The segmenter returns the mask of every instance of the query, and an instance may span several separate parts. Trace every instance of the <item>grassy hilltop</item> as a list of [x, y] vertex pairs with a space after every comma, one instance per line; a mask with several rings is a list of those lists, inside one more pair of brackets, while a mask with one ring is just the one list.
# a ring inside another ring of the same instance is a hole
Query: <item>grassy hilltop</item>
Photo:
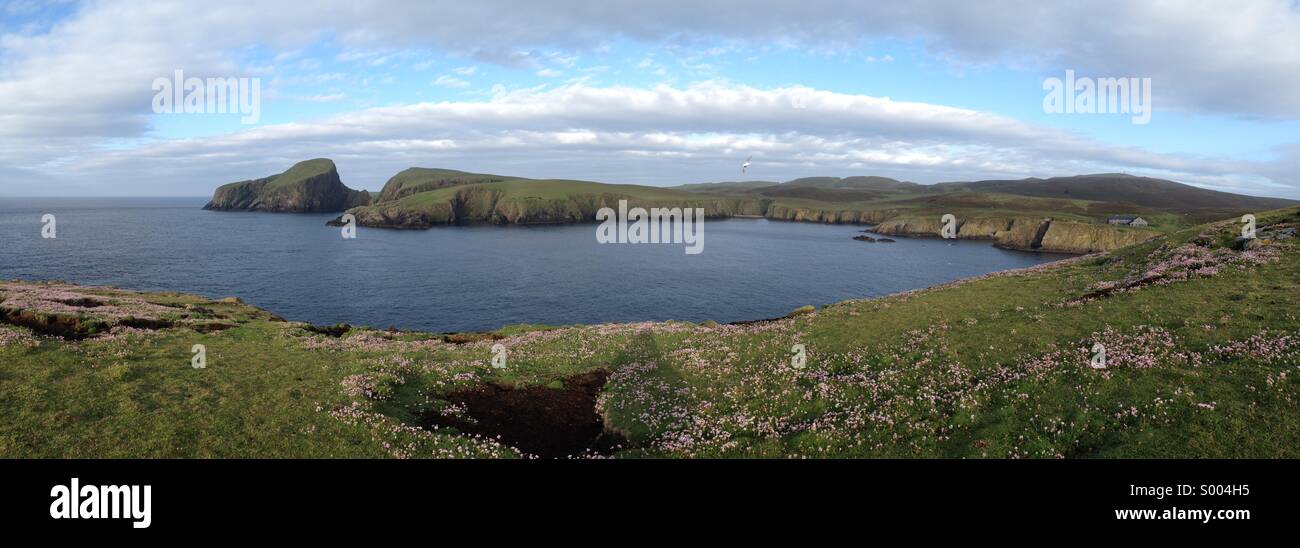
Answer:
[[[1234, 220], [1183, 228], [1120, 250], [875, 299], [844, 302], [778, 320], [737, 325], [667, 322], [559, 327], [513, 326], [492, 333], [438, 334], [305, 325], [229, 300], [28, 282], [0, 282], [0, 457], [507, 457], [593, 453], [633, 457], [1300, 457], [1300, 254], [1294, 236], [1300, 208], [1259, 213], [1259, 240], [1241, 243]], [[1104, 344], [1108, 360], [1104, 370], [1089, 366], [1094, 344]], [[207, 368], [190, 367], [194, 344], [206, 346]], [[807, 351], [801, 368], [790, 354], [797, 343]], [[505, 363], [492, 364], [499, 349], [506, 349]]]
[[[442, 225], [477, 223], [502, 224], [544, 224], [593, 222], [599, 210], [627, 200], [631, 207], [702, 208], [707, 218], [764, 217], [774, 220], [875, 225], [875, 232], [888, 235], [933, 237], [940, 235], [940, 218], [951, 213], [957, 220], [956, 238], [992, 240], [1004, 248], [1070, 253], [1084, 253], [1113, 250], [1208, 220], [1289, 206], [1295, 201], [1237, 195], [1197, 188], [1170, 181], [1119, 174], [1104, 174], [1010, 181], [978, 181], [924, 185], [875, 176], [801, 178], [785, 182], [751, 181], [693, 184], [670, 188], [571, 180], [538, 179], [430, 168], [408, 168], [390, 178], [377, 196], [349, 189], [342, 183], [332, 161], [323, 158], [300, 162], [279, 175], [220, 186], [205, 209], [283, 212], [343, 212], [355, 216], [360, 226], [405, 229], [427, 229]], [[1105, 225], [1106, 217], [1118, 214], [1139, 215], [1152, 224], [1148, 229]], [[329, 224], [343, 224], [342, 215]]]
[[369, 192], [349, 189], [341, 181], [335, 165], [330, 159], [318, 158], [297, 163], [282, 173], [258, 179], [231, 183], [218, 187], [214, 192], [213, 198], [203, 209], [227, 211], [238, 210], [250, 211], [310, 213], [341, 211], [355, 206], [369, 203], [371, 199]]
[[[514, 224], [549, 224], [593, 221], [600, 207], [615, 207], [620, 199], [641, 207], [699, 207], [711, 218], [746, 216], [792, 221], [878, 225], [876, 231], [886, 235], [939, 236], [941, 216], [952, 213], [958, 220], [957, 238], [994, 240], [999, 246], [1016, 249], [1080, 253], [1112, 250], [1210, 219], [1292, 205], [1294, 201], [1243, 196], [1211, 191], [1163, 180], [1108, 174], [1060, 178], [922, 185], [881, 177], [811, 177], [784, 182], [749, 181], [697, 184], [666, 188], [566, 180], [543, 180], [440, 169], [410, 168], [392, 177], [373, 203], [348, 210], [362, 226], [425, 229], [441, 225], [469, 223]], [[1142, 215], [1153, 228], [1114, 227], [1103, 223], [1108, 216], [1118, 214]]]
[[348, 210], [362, 226], [393, 228], [422, 228], [461, 223], [526, 224], [576, 223], [594, 220], [601, 207], [616, 207], [620, 199], [642, 206], [703, 207], [709, 217], [728, 217], [738, 215], [762, 216], [764, 207], [760, 200], [722, 196], [702, 195], [679, 190], [635, 185], [621, 185], [571, 180], [540, 180], [437, 169], [413, 168], [403, 171], [391, 178], [373, 204]]

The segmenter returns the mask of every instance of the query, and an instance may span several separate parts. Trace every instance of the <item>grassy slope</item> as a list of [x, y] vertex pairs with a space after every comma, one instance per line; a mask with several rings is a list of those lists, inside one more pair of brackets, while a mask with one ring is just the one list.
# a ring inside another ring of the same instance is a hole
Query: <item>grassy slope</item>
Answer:
[[413, 167], [401, 171], [388, 180], [375, 201], [388, 201], [408, 196], [414, 193], [433, 191], [446, 187], [478, 183], [500, 181], [508, 178], [496, 175], [473, 173], [447, 169], [425, 168]]
[[[1021, 181], [985, 181], [927, 186], [880, 177], [812, 177], [779, 183], [752, 181], [686, 185], [668, 188], [563, 180], [543, 180], [425, 168], [410, 168], [392, 177], [372, 205], [353, 209], [365, 226], [427, 227], [450, 222], [571, 222], [593, 218], [592, 204], [610, 203], [612, 197], [628, 199], [633, 207], [675, 206], [705, 202], [713, 204], [710, 215], [763, 214], [773, 219], [827, 222], [874, 223], [890, 219], [916, 224], [952, 214], [961, 219], [1049, 218], [1062, 221], [1096, 224], [1115, 214], [1139, 214], [1151, 223], [1151, 231], [1170, 232], [1211, 220], [1267, 208], [1248, 208], [1267, 204], [1278, 208], [1290, 201], [1225, 194], [1160, 180], [1108, 174]], [[458, 198], [474, 196], [470, 214], [454, 213]], [[1154, 207], [1159, 203], [1176, 204], [1170, 207]]]
[[687, 192], [661, 188], [636, 185], [622, 185], [570, 180], [542, 180], [514, 178], [499, 182], [449, 187], [408, 196], [400, 201], [405, 205], [417, 206], [426, 204], [447, 202], [459, 191], [468, 186], [475, 186], [502, 192], [504, 200], [524, 200], [528, 199], [561, 200], [574, 195], [587, 194], [613, 194], [624, 195], [632, 199], [639, 199], [658, 202], [697, 200], [701, 199], [701, 195]]
[[[278, 322], [248, 307], [215, 304], [198, 297], [143, 295], [145, 300], [198, 304], [239, 327], [205, 335], [180, 327], [68, 342], [34, 335], [24, 329], [0, 325], [0, 456], [513, 456], [515, 451], [483, 440], [413, 428], [402, 421], [444, 404], [437, 395], [488, 380], [517, 385], [546, 385], [574, 373], [607, 367], [615, 372], [600, 403], [610, 427], [624, 431], [634, 446], [624, 456], [1166, 457], [1300, 457], [1300, 318], [1296, 310], [1300, 255], [1291, 239], [1245, 254], [1225, 249], [1235, 224], [1185, 230], [1107, 255], [1084, 257], [1027, 272], [1006, 273], [879, 299], [843, 302], [797, 318], [742, 326], [695, 325], [677, 322], [502, 330], [511, 361], [504, 371], [489, 367], [491, 340], [450, 345], [436, 335], [355, 330], [338, 339], [310, 333], [300, 324]], [[1161, 282], [1078, 302], [1091, 289], [1153, 271], [1165, 277]], [[1104, 371], [1088, 367], [1088, 348], [1097, 340], [1107, 346], [1111, 365]], [[1300, 211], [1293, 209], [1260, 215], [1260, 226], [1300, 223]], [[189, 368], [191, 344], [208, 345], [208, 369]], [[807, 347], [807, 367], [793, 369], [787, 353], [795, 342]], [[26, 289], [7, 283], [0, 288], [8, 300]]]
[[[1173, 211], [1231, 212], [1274, 209], [1296, 205], [1294, 200], [1248, 196], [1204, 189], [1166, 180], [1120, 174], [1093, 174], [1043, 179], [978, 181], [965, 183], [944, 183], [935, 186], [940, 189], [960, 188], [1050, 198], [1079, 198], [1135, 205], [1142, 209]], [[1224, 213], [1219, 216], [1228, 216], [1232, 213]]]
[[[860, 211], [891, 210], [897, 215], [913, 217], [939, 217], [949, 212], [960, 217], [1034, 216], [1093, 223], [1105, 213], [1099, 212], [1098, 202], [1028, 197], [994, 193], [957, 192], [936, 195], [896, 189], [872, 191], [870, 199], [853, 199], [862, 196], [862, 191], [793, 187], [788, 195], [762, 196], [749, 194], [709, 193], [680, 189], [566, 180], [544, 180], [508, 178], [502, 181], [487, 183], [470, 183], [444, 187], [405, 196], [396, 201], [404, 208], [418, 209], [450, 203], [456, 194], [472, 187], [502, 192], [501, 203], [518, 203], [526, 206], [564, 200], [577, 196], [615, 195], [628, 198], [633, 205], [677, 204], [703, 200], [724, 201], [747, 200], [755, 202], [765, 201], [776, 207], [814, 211]], [[1170, 230], [1185, 223], [1175, 223], [1176, 216], [1156, 216], [1157, 227]]]
[[268, 183], [267, 190], [289, 187], [313, 177], [323, 175], [335, 168], [333, 163], [330, 159], [318, 158], [297, 163], [288, 170], [275, 177]]
[[1012, 215], [1026, 215], [1098, 223], [1110, 215], [1123, 214], [1140, 215], [1153, 224], [1154, 229], [1166, 232], [1236, 215], [1293, 206], [1294, 200], [1255, 197], [1213, 191], [1164, 180], [1118, 174], [1094, 174], [1057, 178], [948, 183], [926, 186], [876, 177], [813, 177], [772, 185], [699, 184], [677, 187], [699, 192], [723, 192], [776, 198], [781, 201], [790, 198], [806, 198], [797, 207], [828, 209], [843, 207], [864, 210], [892, 207], [904, 208], [903, 215], [918, 216], [952, 213], [960, 217]]

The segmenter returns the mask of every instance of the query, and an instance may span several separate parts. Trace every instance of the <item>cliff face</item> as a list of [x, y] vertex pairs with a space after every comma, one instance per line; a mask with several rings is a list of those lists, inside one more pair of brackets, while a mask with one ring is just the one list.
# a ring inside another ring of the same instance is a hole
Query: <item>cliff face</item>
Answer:
[[1000, 217], [996, 218], [975, 218], [967, 219], [960, 223], [958, 229], [958, 237], [972, 239], [995, 239], [999, 233], [1003, 233], [1009, 230], [1016, 221], [1016, 218], [1007, 218]]
[[1036, 218], [1016, 218], [1006, 230], [1000, 231], [995, 234], [996, 245], [1007, 249], [1028, 250], [1040, 250], [1043, 236], [1052, 221], [1048, 219]]
[[1113, 250], [1145, 241], [1155, 236], [1154, 232], [1145, 230], [1121, 228], [1108, 225], [1099, 225], [1064, 222], [1052, 222], [1041, 239], [1041, 246], [1045, 249], [1067, 253], [1088, 253]]
[[[603, 208], [617, 209], [620, 200], [627, 200], [630, 207], [651, 208], [703, 208], [706, 218], [761, 217], [776, 220], [838, 224], [875, 224], [874, 232], [884, 235], [940, 237], [943, 229], [940, 215], [919, 215], [894, 208], [870, 209], [837, 209], [831, 204], [810, 207], [762, 196], [675, 195], [634, 190], [624, 194], [624, 187], [583, 182], [517, 180], [504, 177], [442, 169], [412, 168], [393, 176], [373, 203], [367, 193], [355, 193], [341, 184], [331, 162], [308, 169], [295, 168], [279, 176], [229, 185], [219, 189], [213, 202], [223, 208], [278, 211], [337, 211], [343, 209], [355, 216], [362, 227], [425, 229], [450, 224], [558, 224], [596, 221], [597, 212]], [[957, 218], [957, 238], [991, 240], [998, 246], [1009, 249], [1071, 253], [1104, 252], [1147, 240], [1158, 234], [1153, 231], [1060, 221], [1039, 217], [1015, 216], [981, 216]], [[296, 182], [286, 187], [286, 178]], [[341, 217], [329, 223], [339, 225]]]
[[[997, 246], [1010, 249], [1079, 254], [1113, 250], [1145, 241], [1158, 235], [1155, 231], [1034, 218], [1012, 217], [989, 217], [983, 218], [958, 219], [957, 239], [994, 239]], [[941, 236], [942, 224], [939, 217], [910, 218], [899, 217], [881, 223], [872, 230], [884, 235], [935, 237]]]
[[891, 209], [877, 210], [833, 210], [791, 207], [779, 204], [771, 203], [766, 207], [765, 212], [759, 214], [771, 219], [778, 220], [809, 222], [819, 222], [831, 224], [876, 224], [896, 215], [896, 211]]
[[213, 199], [203, 208], [209, 210], [308, 213], [335, 212], [371, 203], [371, 197], [367, 191], [355, 191], [342, 184], [333, 161], [326, 159], [317, 159], [298, 163], [283, 173], [259, 179], [226, 184], [215, 190]]
[[[619, 200], [629, 200], [629, 207], [692, 208], [704, 208], [706, 218], [724, 218], [738, 216], [763, 216], [765, 208], [761, 201], [747, 198], [727, 199], [710, 199], [650, 202], [615, 193], [576, 193], [560, 198], [522, 197], [511, 196], [490, 186], [470, 185], [451, 193], [446, 201], [415, 202], [403, 201], [383, 201], [370, 205], [349, 209], [347, 213], [355, 215], [360, 226], [391, 228], [429, 228], [433, 226], [463, 223], [514, 224], [558, 224], [596, 221], [597, 211], [606, 207], [617, 209]], [[331, 224], [339, 224], [338, 218]]]
[[940, 237], [942, 233], [942, 223], [940, 217], [896, 217], [880, 223], [872, 230], [878, 234], [898, 236]]

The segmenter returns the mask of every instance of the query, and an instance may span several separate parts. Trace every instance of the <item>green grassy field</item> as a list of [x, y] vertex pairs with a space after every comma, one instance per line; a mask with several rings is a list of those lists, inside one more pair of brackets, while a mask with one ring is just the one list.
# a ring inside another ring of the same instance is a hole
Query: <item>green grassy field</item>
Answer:
[[[0, 326], [0, 457], [520, 457], [522, 452], [487, 435], [444, 424], [479, 420], [453, 396], [488, 385], [503, 394], [557, 395], [573, 388], [583, 373], [600, 372], [609, 378], [591, 405], [620, 441], [614, 457], [1265, 457], [1300, 457], [1300, 311], [1300, 252], [1282, 230], [1300, 225], [1300, 209], [1259, 214], [1260, 245], [1243, 252], [1229, 247], [1239, 227], [1231, 221], [1183, 229], [1129, 248], [877, 299], [842, 302], [790, 318], [742, 325], [671, 322], [554, 327], [512, 326], [491, 334], [448, 335], [354, 329], [329, 333], [246, 306], [198, 297], [23, 282], [0, 282], [0, 309], [9, 324]], [[190, 367], [194, 344], [206, 346], [207, 368]], [[1090, 366], [1098, 342], [1106, 349], [1106, 368]], [[792, 358], [794, 345], [804, 345], [806, 363]], [[493, 367], [498, 349], [506, 349], [504, 367]], [[538, 418], [520, 413], [521, 425]]]

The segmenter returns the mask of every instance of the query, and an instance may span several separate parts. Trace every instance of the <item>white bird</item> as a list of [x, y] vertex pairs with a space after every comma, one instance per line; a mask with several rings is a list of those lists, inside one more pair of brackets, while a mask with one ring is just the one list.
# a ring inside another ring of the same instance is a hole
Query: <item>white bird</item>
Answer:
[[747, 169], [751, 164], [752, 159], [752, 155], [747, 158], [747, 159], [742, 165], [742, 174], [746, 173]]

